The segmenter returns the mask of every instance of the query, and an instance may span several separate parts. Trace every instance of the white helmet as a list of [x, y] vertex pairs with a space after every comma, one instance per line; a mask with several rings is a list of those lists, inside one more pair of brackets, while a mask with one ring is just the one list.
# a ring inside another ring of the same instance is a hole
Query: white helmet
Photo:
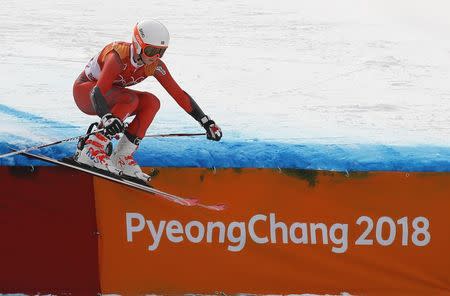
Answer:
[[134, 50], [136, 54], [143, 54], [148, 57], [153, 57], [159, 55], [158, 57], [162, 57], [169, 44], [170, 38], [169, 33], [166, 27], [161, 23], [155, 20], [148, 20], [139, 22], [134, 26], [132, 39], [133, 43]]

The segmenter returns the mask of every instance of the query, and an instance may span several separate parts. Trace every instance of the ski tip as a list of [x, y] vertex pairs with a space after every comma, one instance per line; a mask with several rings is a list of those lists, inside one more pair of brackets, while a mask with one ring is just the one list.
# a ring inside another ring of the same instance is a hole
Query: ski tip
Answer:
[[198, 206], [211, 210], [218, 211], [222, 211], [227, 209], [227, 206], [225, 204], [209, 205], [198, 204]]
[[222, 211], [227, 209], [228, 208], [227, 205], [223, 204], [219, 204], [214, 206], [217, 211]]
[[185, 205], [190, 206], [194, 206], [198, 205], [198, 201], [199, 203], [198, 199], [185, 199], [183, 200], [185, 203]]

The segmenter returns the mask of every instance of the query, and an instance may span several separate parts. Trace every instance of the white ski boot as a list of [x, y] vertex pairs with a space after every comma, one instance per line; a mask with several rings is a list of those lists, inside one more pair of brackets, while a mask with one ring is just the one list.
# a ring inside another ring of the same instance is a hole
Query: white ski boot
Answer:
[[123, 172], [123, 175], [128, 176], [147, 182], [151, 180], [151, 176], [143, 172], [140, 167], [134, 159], [133, 154], [139, 146], [129, 140], [125, 132], [118, 142], [115, 149], [111, 155], [111, 159], [113, 163], [117, 168]]
[[122, 174], [121, 170], [116, 167], [111, 160], [109, 155], [111, 154], [106, 151], [113, 149], [111, 147], [111, 141], [107, 137], [100, 133], [95, 133], [84, 140], [84, 144], [80, 147], [77, 148], [77, 152], [74, 157], [74, 160], [79, 163], [101, 170], [115, 174], [120, 176]]

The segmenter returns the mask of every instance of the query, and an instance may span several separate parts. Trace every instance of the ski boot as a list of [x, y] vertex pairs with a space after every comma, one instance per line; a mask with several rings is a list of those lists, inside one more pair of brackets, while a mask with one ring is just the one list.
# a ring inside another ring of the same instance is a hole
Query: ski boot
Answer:
[[95, 122], [91, 124], [90, 125], [87, 130], [86, 135], [85, 137], [80, 138], [77, 144], [77, 148], [75, 153], [73, 157], [71, 158], [74, 160], [78, 159], [79, 156], [84, 147], [85, 143], [85, 142], [89, 136], [86, 136], [91, 133], [93, 133], [92, 132], [94, 128], [98, 128], [98, 124], [99, 123]]
[[[112, 144], [110, 139], [106, 136], [100, 132], [91, 135], [84, 138], [80, 139], [77, 146], [77, 150], [73, 158], [74, 161], [85, 166], [116, 175], [122, 175], [122, 171], [115, 167], [113, 163], [110, 158], [112, 150]], [[96, 124], [91, 124], [88, 130], [88, 135], [96, 125]]]
[[112, 163], [117, 168], [123, 172], [122, 177], [127, 178], [133, 181], [146, 185], [151, 180], [151, 176], [143, 172], [142, 170], [133, 157], [133, 153], [137, 150], [140, 140], [140, 139], [129, 134], [125, 131], [124, 135], [120, 139], [117, 144], [116, 147], [111, 156]]

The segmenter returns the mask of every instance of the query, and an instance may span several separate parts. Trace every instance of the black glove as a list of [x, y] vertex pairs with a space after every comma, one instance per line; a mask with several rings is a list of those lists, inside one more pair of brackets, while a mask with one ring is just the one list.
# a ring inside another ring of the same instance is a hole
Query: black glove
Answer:
[[110, 113], [106, 113], [101, 119], [101, 124], [100, 124], [105, 130], [105, 135], [112, 137], [118, 133], [122, 133], [124, 129], [124, 125], [122, 121], [118, 118], [114, 116]]
[[211, 140], [218, 141], [222, 138], [222, 132], [219, 126], [212, 120], [207, 116], [205, 115], [202, 119], [201, 117], [200, 123], [206, 131], [207, 139]]

